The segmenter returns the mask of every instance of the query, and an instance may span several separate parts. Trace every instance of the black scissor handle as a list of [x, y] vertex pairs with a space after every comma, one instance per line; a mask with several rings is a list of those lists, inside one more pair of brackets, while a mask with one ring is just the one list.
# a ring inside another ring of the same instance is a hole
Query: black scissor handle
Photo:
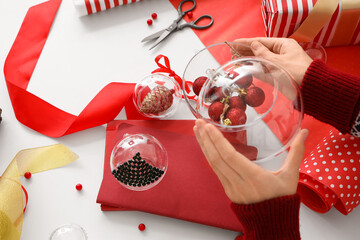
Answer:
[[[194, 29], [204, 29], [208, 28], [212, 25], [214, 21], [212, 16], [208, 15], [203, 15], [196, 19], [196, 20], [189, 23], [187, 23], [183, 24], [178, 27], [178, 30], [180, 30], [186, 27], [190, 27]], [[203, 19], [210, 19], [210, 23], [209, 23], [206, 25], [197, 25], [198, 22]]]
[[[192, 11], [196, 6], [196, 4], [195, 0], [184, 0], [179, 4], [178, 9], [178, 13], [180, 17], [181, 15], [181, 18], [188, 12]], [[192, 2], [193, 4], [193, 6], [192, 7], [188, 9], [183, 11], [182, 8], [183, 4], [187, 2]]]

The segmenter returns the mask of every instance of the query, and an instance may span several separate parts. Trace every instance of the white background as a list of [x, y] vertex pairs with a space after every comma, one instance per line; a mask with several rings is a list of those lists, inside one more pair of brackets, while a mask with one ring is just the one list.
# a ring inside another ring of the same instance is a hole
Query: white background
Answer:
[[[61, 109], [77, 115], [96, 94], [109, 82], [137, 82], [157, 67], [153, 59], [160, 53], [169, 57], [172, 69], [181, 76], [189, 59], [204, 46], [189, 28], [176, 33], [152, 51], [148, 51], [150, 45], [140, 43], [142, 38], [169, 25], [177, 16], [177, 10], [166, 0], [145, 0], [141, 2], [119, 7], [103, 12], [79, 18], [71, 0], [64, 0], [56, 17], [47, 41], [29, 85], [28, 90]], [[75, 162], [64, 167], [33, 175], [30, 180], [22, 179], [23, 184], [29, 192], [29, 203], [24, 218], [22, 240], [35, 240], [48, 239], [51, 231], [61, 224], [72, 222], [80, 225], [87, 231], [89, 240], [110, 239], [207, 239], [234, 239], [237, 233], [216, 228], [139, 212], [102, 212], [96, 200], [103, 173], [103, 162], [105, 139], [105, 125], [56, 139], [49, 138], [34, 131], [19, 123], [13, 113], [3, 74], [0, 74], [0, 106], [3, 110], [3, 121], [0, 125], [0, 174], [4, 171], [17, 152], [21, 149], [63, 143], [81, 157]], [[301, 234], [303, 239], [311, 240], [352, 239], [360, 239], [360, 213], [358, 208], [345, 217], [334, 209], [326, 214], [319, 214], [301, 205]], [[0, 65], [2, 66], [16, 36], [28, 8], [43, 1], [29, 0], [0, 0]], [[184, 102], [180, 109], [172, 118], [177, 119], [193, 118]], [[154, 11], [159, 15], [151, 28], [145, 23]], [[137, 229], [138, 223], [144, 223], [147, 228], [143, 233]], [[84, 186], [81, 192], [75, 190], [76, 183], [80, 183]], [[117, 118], [124, 119], [125, 115], [123, 111]]]

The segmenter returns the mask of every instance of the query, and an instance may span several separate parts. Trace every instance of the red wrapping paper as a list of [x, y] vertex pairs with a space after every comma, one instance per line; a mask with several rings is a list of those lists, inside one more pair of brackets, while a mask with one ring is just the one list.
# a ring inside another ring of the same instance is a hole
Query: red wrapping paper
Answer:
[[313, 210], [323, 213], [329, 211], [333, 206], [341, 212], [346, 215], [359, 205], [360, 199], [360, 139], [348, 134], [344, 135], [337, 131], [332, 129], [323, 138], [304, 160], [300, 168], [301, 177], [300, 178], [298, 191], [302, 198], [303, 203]]
[[[113, 121], [108, 125], [106, 141], [104, 171], [104, 176], [97, 199], [97, 202], [101, 204], [103, 210], [137, 210], [155, 214], [237, 231], [241, 231], [241, 226], [230, 206], [231, 201], [227, 197], [219, 180], [208, 164], [194, 136], [191, 136], [194, 124], [194, 120], [167, 120], [135, 121]], [[110, 167], [110, 157], [113, 146], [122, 137], [124, 133], [144, 133], [152, 135], [160, 141], [166, 150], [168, 155], [168, 168], [164, 177], [160, 183], [151, 189], [141, 192], [129, 190], [119, 184], [112, 174]]]

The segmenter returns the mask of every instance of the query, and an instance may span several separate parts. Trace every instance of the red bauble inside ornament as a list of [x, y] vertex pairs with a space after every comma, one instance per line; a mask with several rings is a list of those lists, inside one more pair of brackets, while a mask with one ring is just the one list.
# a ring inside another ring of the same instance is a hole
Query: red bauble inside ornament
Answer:
[[257, 107], [264, 103], [265, 98], [265, 94], [263, 90], [261, 88], [257, 87], [252, 87], [247, 90], [247, 93], [244, 98], [246, 103], [250, 106], [253, 107]]
[[226, 114], [226, 116], [224, 120], [224, 124], [227, 125], [242, 125], [246, 123], [247, 118], [246, 113], [242, 110], [238, 108], [231, 108]]
[[197, 78], [196, 79], [194, 82], [192, 88], [193, 86], [193, 91], [195, 94], [195, 95], [199, 96], [199, 94], [203, 85], [208, 78], [204, 76], [201, 76]]
[[208, 110], [208, 114], [210, 118], [214, 121], [219, 122], [221, 114], [223, 113], [224, 104], [220, 102], [213, 102], [210, 106]]
[[229, 99], [229, 103], [231, 108], [238, 108], [244, 111], [245, 111], [247, 106], [243, 99], [239, 96], [234, 96]]
[[253, 78], [251, 74], [247, 74], [249, 75], [246, 75], [242, 77], [237, 80], [236, 80], [235, 84], [239, 86], [241, 88], [249, 88], [253, 81]]

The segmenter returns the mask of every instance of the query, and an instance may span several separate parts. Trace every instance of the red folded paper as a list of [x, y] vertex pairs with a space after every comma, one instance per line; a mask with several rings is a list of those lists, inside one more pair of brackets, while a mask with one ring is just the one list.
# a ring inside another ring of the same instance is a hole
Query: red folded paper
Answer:
[[[220, 182], [208, 164], [194, 136], [190, 136], [194, 122], [193, 120], [169, 120], [135, 121], [112, 121], [108, 126], [107, 131], [104, 168], [104, 175], [103, 179], [97, 200], [102, 206], [102, 210], [137, 210], [155, 214], [222, 228], [237, 231], [241, 231], [241, 226], [235, 215], [230, 208], [230, 201], [227, 197]], [[124, 133], [144, 133], [152, 135], [162, 143], [168, 154], [168, 168], [164, 177], [160, 183], [151, 189], [141, 192], [129, 190], [119, 184], [112, 174], [109, 161], [112, 149], [115, 143], [122, 138]], [[180, 132], [189, 134], [180, 134]]]
[[330, 130], [329, 134], [324, 137], [304, 160], [300, 169], [300, 178], [298, 192], [302, 198], [302, 202], [310, 208], [318, 212], [323, 213], [329, 211], [333, 206], [341, 212], [346, 215], [359, 205], [360, 199], [360, 139], [347, 134], [343, 135], [339, 132], [335, 130]]

